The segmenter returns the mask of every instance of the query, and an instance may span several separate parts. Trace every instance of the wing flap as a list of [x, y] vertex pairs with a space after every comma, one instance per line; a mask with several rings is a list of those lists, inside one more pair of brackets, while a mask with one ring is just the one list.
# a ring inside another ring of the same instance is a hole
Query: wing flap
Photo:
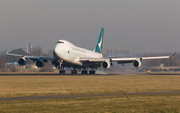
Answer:
[[139, 57], [136, 57], [132, 58], [111, 58], [111, 61], [115, 62], [116, 61], [133, 61], [137, 59]]
[[172, 57], [170, 56], [160, 56], [156, 57], [142, 57], [143, 60], [147, 59], [145, 60], [152, 59], [164, 59]]

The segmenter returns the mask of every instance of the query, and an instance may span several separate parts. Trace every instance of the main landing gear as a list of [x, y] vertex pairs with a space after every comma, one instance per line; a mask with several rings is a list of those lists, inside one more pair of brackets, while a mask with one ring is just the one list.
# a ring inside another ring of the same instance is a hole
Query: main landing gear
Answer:
[[59, 74], [65, 74], [65, 70], [64, 69], [60, 69], [62, 70], [59, 70]]
[[[87, 70], [82, 70], [81, 74], [85, 75], [88, 74]], [[90, 69], [89, 74], [95, 74], [95, 70], [91, 70]]]
[[87, 70], [83, 70], [82, 69], [81, 74], [87, 74]]
[[76, 68], [75, 68], [71, 70], [71, 74], [77, 74], [77, 72]]
[[[91, 69], [91, 71], [90, 69], [88, 74], [88, 71], [84, 68], [81, 72], [82, 75], [88, 75], [86, 74], [94, 75], [95, 74], [95, 70]], [[61, 67], [58, 69], [60, 69], [59, 72], [60, 75], [63, 75], [67, 72], [64, 70], [64, 66], [62, 64]], [[76, 75], [77, 73], [77, 72], [76, 68], [75, 68], [71, 70], [71, 74]]]
[[[63, 75], [64, 73], [65, 75], [65, 71], [66, 70], [63, 69], [59, 70], [59, 74]], [[86, 70], [82, 70], [81, 73], [83, 75], [87, 75], [88, 73], [88, 71]], [[71, 70], [71, 74], [76, 75], [77, 74], [77, 70]], [[94, 75], [95, 74], [95, 70], [90, 70], [89, 73], [90, 74]]]
[[71, 74], [77, 74], [77, 70], [71, 70]]
[[89, 74], [95, 74], [95, 70], [91, 70], [90, 69]]

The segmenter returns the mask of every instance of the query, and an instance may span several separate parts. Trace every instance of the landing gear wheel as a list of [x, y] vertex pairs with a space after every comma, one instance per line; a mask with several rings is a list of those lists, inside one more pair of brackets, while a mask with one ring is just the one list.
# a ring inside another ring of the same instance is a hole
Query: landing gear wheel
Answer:
[[87, 70], [82, 70], [81, 74], [82, 73], [83, 74], [87, 74]]
[[90, 70], [89, 73], [90, 74], [95, 74], [95, 71], [94, 70]]
[[71, 70], [71, 74], [77, 74], [77, 70]]
[[59, 70], [59, 74], [65, 74], [65, 70]]
[[74, 74], [74, 70], [71, 70], [71, 74]]

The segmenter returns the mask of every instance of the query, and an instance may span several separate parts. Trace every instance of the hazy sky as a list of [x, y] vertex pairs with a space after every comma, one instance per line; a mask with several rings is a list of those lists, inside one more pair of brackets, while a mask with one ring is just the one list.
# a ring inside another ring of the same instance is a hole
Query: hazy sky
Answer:
[[57, 40], [64, 39], [69, 41], [78, 46], [89, 49], [93, 49], [98, 38], [101, 27], [104, 27], [105, 31], [104, 37], [103, 52], [105, 52], [109, 48], [116, 49], [119, 45], [121, 49], [126, 49], [132, 52], [146, 52], [147, 48], [151, 52], [155, 51], [158, 52], [180, 52], [180, 0], [0, 0], [0, 50], [8, 49], [9, 51], [13, 49], [22, 48], [26, 48], [27, 44], [31, 42], [32, 46], [40, 46], [44, 47], [46, 51], [53, 48], [57, 41]]

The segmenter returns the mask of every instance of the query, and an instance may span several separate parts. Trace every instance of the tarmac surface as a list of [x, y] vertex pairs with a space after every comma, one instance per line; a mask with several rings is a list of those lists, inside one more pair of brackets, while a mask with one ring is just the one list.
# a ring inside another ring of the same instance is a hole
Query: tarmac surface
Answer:
[[116, 96], [123, 95], [121, 96], [126, 95], [150, 95], [165, 94], [180, 94], [180, 91], [167, 91], [163, 92], [148, 92], [132, 93], [128, 93], [112, 94], [103, 94], [87, 95], [60, 95], [44, 96], [35, 96], [19, 97], [14, 97], [0, 98], [0, 101], [10, 101], [25, 100], [30, 100], [45, 99], [57, 99], [72, 98], [77, 98], [86, 97], [90, 97], [105, 96]]
[[[0, 76], [33, 76], [37, 75], [50, 76], [77, 76], [82, 75], [79, 71], [78, 74], [75, 75], [71, 74], [69, 73], [71, 72], [68, 72], [65, 74], [60, 75], [58, 72], [0, 72]], [[141, 72], [127, 73], [129, 72], [123, 73], [112, 73], [97, 71], [97, 73], [93, 76], [102, 75], [180, 75], [180, 72], [153, 72], [149, 73], [145, 72]], [[89, 75], [91, 74], [86, 74]]]

